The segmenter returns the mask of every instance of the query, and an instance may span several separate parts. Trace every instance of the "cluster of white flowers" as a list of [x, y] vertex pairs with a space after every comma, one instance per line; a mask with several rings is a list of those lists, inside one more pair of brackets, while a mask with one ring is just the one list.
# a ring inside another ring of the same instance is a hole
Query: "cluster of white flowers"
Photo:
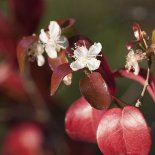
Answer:
[[76, 60], [74, 61], [70, 64], [71, 69], [74, 71], [76, 71], [82, 69], [86, 67], [87, 68], [91, 71], [93, 71], [99, 68], [101, 61], [96, 59], [96, 58], [99, 54], [101, 52], [102, 46], [100, 43], [95, 43], [88, 49], [87, 50], [86, 46], [76, 46], [76, 49], [75, 47], [73, 58]]
[[46, 52], [49, 57], [52, 58], [57, 58], [57, 54], [61, 49], [65, 49], [67, 48], [69, 44], [67, 38], [65, 36], [61, 35], [61, 29], [57, 22], [53, 21], [51, 21], [48, 27], [48, 30], [41, 29], [41, 32], [39, 36], [39, 43], [37, 44], [36, 53], [37, 62], [38, 66], [42, 66], [45, 62], [45, 60], [43, 56], [43, 53]]
[[146, 58], [146, 54], [141, 51], [139, 51], [135, 52], [131, 49], [128, 54], [126, 58], [126, 63], [125, 67], [127, 70], [128, 71], [133, 70], [135, 75], [138, 75], [139, 73], [140, 68], [138, 62], [141, 61]]
[[[43, 55], [45, 51], [47, 53], [48, 57], [53, 58], [57, 58], [58, 56], [58, 52], [62, 49], [66, 49], [69, 45], [68, 39], [65, 36], [61, 35], [61, 29], [57, 22], [55, 21], [51, 21], [49, 25], [47, 30], [41, 29], [41, 31], [39, 37], [39, 42], [34, 45], [32, 51], [30, 52], [34, 53], [35, 58], [36, 56], [38, 66], [42, 66], [45, 62], [45, 59]], [[76, 71], [80, 69], [87, 68], [91, 71], [93, 71], [99, 68], [101, 61], [96, 58], [99, 54], [101, 51], [102, 47], [101, 43], [94, 43], [88, 50], [85, 45], [83, 46], [76, 46], [73, 53], [74, 53], [73, 57], [75, 60], [70, 65], [71, 69], [74, 71]]]

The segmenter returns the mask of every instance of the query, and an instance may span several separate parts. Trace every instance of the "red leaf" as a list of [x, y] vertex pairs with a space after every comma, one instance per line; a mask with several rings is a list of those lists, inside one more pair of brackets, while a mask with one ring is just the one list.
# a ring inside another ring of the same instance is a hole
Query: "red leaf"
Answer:
[[70, 67], [69, 63], [65, 63], [61, 65], [56, 68], [53, 72], [51, 79], [51, 95], [55, 95], [54, 94], [59, 86], [64, 77], [69, 74], [73, 72], [71, 68]]
[[65, 29], [69, 28], [75, 24], [76, 20], [72, 18], [67, 18], [69, 19], [61, 19], [57, 20], [58, 23], [62, 29]]
[[61, 65], [65, 63], [68, 63], [68, 60], [65, 54], [64, 50], [62, 50], [62, 51], [57, 54], [59, 54], [57, 58], [51, 59], [53, 58], [48, 57], [48, 63], [52, 71], [56, 69], [59, 65]]
[[[52, 71], [58, 67], [58, 66], [63, 64], [68, 63], [68, 60], [64, 52], [64, 50], [63, 50], [60, 52], [59, 53], [58, 57], [53, 59], [49, 58], [48, 59], [48, 63]], [[70, 85], [72, 81], [72, 74], [67, 74], [69, 75], [66, 75], [64, 79], [63, 78], [63, 82], [67, 85]]]
[[[144, 85], [145, 80], [147, 75], [147, 70], [142, 68], [141, 67], [139, 74], [140, 75], [136, 75], [131, 72], [128, 72], [124, 69], [120, 69], [114, 72], [114, 76], [117, 77], [122, 77], [134, 80], [138, 82], [143, 85]], [[147, 88], [147, 89], [153, 100], [155, 103], [155, 76], [154, 78], [151, 74], [149, 80], [149, 84]]]
[[44, 10], [45, 0], [13, 0], [9, 0], [10, 5], [12, 12], [15, 18], [15, 23], [18, 24], [18, 28], [17, 32], [21, 32], [19, 31], [21, 30], [23, 34], [28, 35], [32, 34], [34, 32], [38, 25], [39, 21], [40, 20]]
[[90, 105], [82, 96], [81, 98], [75, 101], [70, 107], [67, 112], [65, 119], [65, 125], [67, 134], [73, 139], [83, 141], [89, 142], [96, 143], [96, 132], [100, 119], [106, 111], [105, 109], [103, 110], [97, 110], [90, 106]]
[[67, 18], [69, 19], [63, 19], [57, 20], [57, 21], [60, 26], [62, 30], [62, 34], [66, 36], [68, 38], [72, 37], [73, 36], [77, 33], [75, 27], [74, 29], [74, 25], [76, 21], [76, 20], [72, 18]]
[[101, 120], [97, 130], [97, 139], [98, 145], [103, 154], [108, 155], [119, 155], [123, 154], [128, 155], [148, 155], [149, 151], [150, 151], [151, 141], [149, 130], [145, 121], [141, 113], [137, 108], [131, 106], [127, 106], [122, 110], [123, 109], [116, 108], [112, 109], [105, 113]]
[[99, 109], [108, 108], [110, 106], [111, 100], [111, 96], [108, 90], [107, 84], [106, 83], [102, 77], [100, 73], [96, 72], [94, 72], [90, 74], [83, 79], [81, 80], [80, 81], [79, 86], [80, 84], [80, 89], [81, 93], [85, 98], [94, 108]]
[[99, 69], [96, 71], [100, 72], [100, 73], [103, 77], [108, 86], [109, 91], [111, 95], [115, 95], [116, 93], [116, 84], [114, 76], [110, 67], [109, 66], [107, 61], [105, 57], [102, 55], [102, 57], [99, 57], [99, 60], [101, 60], [101, 63]]
[[17, 57], [19, 65], [20, 71], [22, 74], [24, 71], [25, 67], [25, 63], [28, 50], [31, 46], [38, 38], [37, 36], [27, 36], [29, 37], [25, 37], [18, 43], [17, 50]]

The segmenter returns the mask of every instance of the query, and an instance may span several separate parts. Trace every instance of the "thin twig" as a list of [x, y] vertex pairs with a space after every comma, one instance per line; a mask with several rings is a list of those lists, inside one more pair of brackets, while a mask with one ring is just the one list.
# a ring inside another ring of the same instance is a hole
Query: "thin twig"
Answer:
[[146, 79], [144, 85], [143, 89], [142, 90], [141, 94], [135, 105], [136, 107], [140, 107], [141, 103], [141, 102], [146, 91], [147, 87], [149, 84], [150, 71], [152, 62], [151, 57], [150, 57], [147, 62], [148, 62], [148, 66]]

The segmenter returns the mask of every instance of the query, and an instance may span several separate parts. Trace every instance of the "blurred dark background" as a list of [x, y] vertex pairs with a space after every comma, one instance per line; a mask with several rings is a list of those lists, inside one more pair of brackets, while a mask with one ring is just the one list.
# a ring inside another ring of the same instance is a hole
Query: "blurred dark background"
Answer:
[[[155, 27], [155, 0], [108, 0], [110, 1], [101, 0], [46, 0], [41, 18], [41, 19], [33, 33], [39, 34], [40, 30], [48, 25], [49, 21], [66, 18], [75, 18], [77, 22], [76, 22], [75, 26], [78, 32], [86, 36], [95, 42], [101, 42], [103, 47], [103, 53], [107, 59], [112, 70], [124, 67], [125, 63], [125, 58], [127, 54], [127, 51], [125, 47], [126, 42], [133, 39], [132, 24], [136, 22], [140, 24], [142, 29], [146, 31], [151, 36], [152, 31]], [[0, 90], [1, 95], [0, 96], [0, 134], [1, 148], [3, 149], [5, 138], [8, 133], [14, 126], [24, 122], [32, 122], [42, 127], [47, 138], [45, 145], [47, 152], [42, 155], [58, 154], [62, 155], [73, 154], [70, 152], [78, 152], [79, 148], [85, 150], [84, 155], [96, 154], [101, 154], [96, 146], [97, 145], [89, 145], [72, 141], [66, 136], [64, 129], [64, 119], [65, 113], [71, 103], [81, 96], [78, 87], [78, 81], [82, 75], [75, 73], [73, 77], [73, 82], [71, 86], [67, 87], [64, 85], [61, 86], [56, 95], [52, 98], [49, 95], [50, 73], [47, 73], [43, 76], [42, 74], [43, 70], [48, 72], [46, 66], [42, 68], [38, 68], [34, 62], [33, 70], [39, 70], [34, 73], [35, 77], [31, 79], [33, 80], [35, 89], [38, 89], [45, 98], [46, 106], [42, 105], [42, 103], [38, 106], [37, 104], [37, 109], [39, 120], [45, 117], [46, 110], [49, 109], [50, 121], [48, 119], [48, 126], [45, 120], [38, 122], [36, 118], [33, 119], [33, 113], [36, 106], [36, 102], [41, 99], [36, 96], [39, 94], [35, 94], [34, 101], [35, 103], [32, 107], [31, 104], [27, 104], [28, 101], [12, 95], [8, 94], [8, 90], [2, 86]], [[142, 86], [129, 80], [117, 79], [117, 95], [127, 102], [133, 104], [140, 93]], [[143, 104], [141, 108], [148, 123], [152, 127], [155, 121], [155, 106], [150, 96], [147, 93], [143, 100]], [[3, 17], [11, 21], [13, 17], [10, 9], [10, 3], [6, 0], [0, 0], [0, 13], [3, 13]], [[0, 61], [8, 63], [8, 59], [3, 58], [3, 53], [5, 56], [5, 52], [0, 52]], [[27, 9], [28, 15], [33, 15], [33, 10]], [[0, 41], [3, 45], [4, 34], [1, 34]], [[37, 83], [41, 81], [41, 80], [45, 82], [44, 87]], [[155, 155], [155, 150], [152, 148], [151, 155]], [[152, 66], [152, 74], [155, 73], [154, 69], [155, 65]], [[22, 36], [16, 37], [17, 43]], [[17, 32], [17, 30], [13, 32], [15, 37]], [[16, 53], [10, 55], [16, 57]], [[145, 67], [146, 63], [140, 64]], [[4, 76], [2, 71], [0, 77]], [[49, 151], [50, 146], [54, 147]], [[40, 112], [40, 108], [45, 110]], [[72, 151], [67, 151], [71, 148], [72, 146]], [[26, 22], [30, 22], [28, 18]], [[15, 68], [18, 70], [17, 64]], [[44, 123], [46, 127], [43, 129]], [[31, 6], [32, 1], [29, 2]], [[83, 154], [80, 151], [79, 154]], [[17, 155], [16, 153], [11, 155]], [[21, 4], [22, 0], [20, 0]]]

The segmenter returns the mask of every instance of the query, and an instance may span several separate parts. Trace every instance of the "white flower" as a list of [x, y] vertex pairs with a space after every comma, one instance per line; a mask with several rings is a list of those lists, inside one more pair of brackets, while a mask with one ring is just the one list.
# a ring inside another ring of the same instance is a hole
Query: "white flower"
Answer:
[[[57, 51], [58, 53], [61, 49], [65, 49], [67, 48], [69, 44], [68, 45], [68, 41], [66, 37], [61, 35], [61, 29], [57, 22], [53, 21], [51, 21], [48, 28], [48, 31], [46, 31], [42, 29], [41, 30], [41, 34], [40, 32], [39, 38], [42, 44], [39, 45], [42, 45], [44, 47], [45, 51], [50, 58], [57, 58]], [[40, 56], [44, 53], [42, 52], [38, 52], [40, 54], [37, 57], [38, 61], [38, 65], [42, 65], [45, 60], [44, 60], [43, 56]]]
[[142, 51], [137, 51], [136, 53], [131, 49], [128, 54], [126, 58], [126, 63], [125, 67], [128, 71], [133, 70], [135, 75], [138, 75], [140, 68], [138, 62], [146, 58], [146, 57], [145, 53], [141, 52]]
[[91, 71], [98, 69], [100, 65], [101, 61], [96, 59], [96, 58], [101, 51], [102, 47], [103, 46], [99, 43], [94, 43], [94, 45], [93, 45], [88, 49], [87, 50], [86, 46], [77, 46], [75, 50], [74, 51], [74, 55], [75, 61], [70, 64], [70, 66], [73, 71], [77, 71], [78, 70], [86, 67]]
[[36, 47], [36, 53], [35, 53], [37, 61], [37, 65], [39, 66], [43, 66], [45, 62], [45, 59], [43, 55], [42, 55], [44, 51], [44, 50], [41, 44], [37, 44]]

